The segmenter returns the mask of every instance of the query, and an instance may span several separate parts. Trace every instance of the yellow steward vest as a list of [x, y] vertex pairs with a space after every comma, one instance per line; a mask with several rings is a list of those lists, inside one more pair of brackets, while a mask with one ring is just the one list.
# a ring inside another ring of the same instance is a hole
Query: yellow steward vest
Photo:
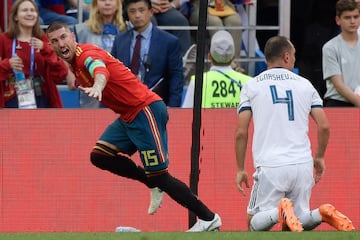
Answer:
[[[227, 76], [217, 71], [213, 71], [205, 72], [203, 76], [202, 102], [202, 108], [235, 108], [238, 106], [240, 99], [240, 87], [229, 78], [231, 78], [239, 82], [243, 86], [251, 77], [242, 73], [238, 72], [234, 70], [223, 71]], [[191, 76], [191, 81], [195, 81], [195, 76]]]

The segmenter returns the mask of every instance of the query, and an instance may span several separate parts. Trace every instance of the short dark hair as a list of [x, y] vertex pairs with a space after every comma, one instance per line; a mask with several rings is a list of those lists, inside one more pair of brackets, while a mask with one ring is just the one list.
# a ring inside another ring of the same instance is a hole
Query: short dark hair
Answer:
[[70, 30], [69, 26], [66, 23], [58, 21], [55, 21], [51, 23], [48, 27], [46, 31], [47, 34], [62, 28], [64, 28], [68, 30]]
[[152, 8], [151, 1], [152, 0], [125, 0], [124, 3], [125, 10], [127, 11], [127, 9], [128, 5], [132, 3], [143, 2], [147, 4], [149, 10], [150, 9]]
[[267, 40], [267, 41], [265, 45], [264, 52], [266, 60], [266, 61], [270, 62], [282, 57], [283, 53], [289, 51], [293, 47], [289, 39], [283, 36], [274, 36]]
[[149, 10], [150, 9], [152, 8], [151, 1], [152, 0], [124, 0], [123, 9], [123, 16], [124, 20], [128, 21], [129, 20], [127, 11], [128, 5], [132, 3], [143, 2], [147, 4]]
[[338, 0], [336, 4], [336, 16], [340, 17], [343, 12], [346, 11], [352, 11], [359, 8], [355, 0]]

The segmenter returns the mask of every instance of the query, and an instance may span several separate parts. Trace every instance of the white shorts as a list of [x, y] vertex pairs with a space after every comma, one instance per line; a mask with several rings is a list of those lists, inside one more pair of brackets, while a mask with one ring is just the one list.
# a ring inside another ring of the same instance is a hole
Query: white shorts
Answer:
[[247, 213], [250, 215], [254, 215], [258, 212], [277, 208], [281, 198], [286, 197], [293, 201], [295, 214], [299, 214], [305, 211], [310, 211], [309, 201], [310, 203], [311, 190], [314, 185], [313, 170], [313, 162], [308, 162], [310, 163], [297, 164], [278, 167], [259, 167], [253, 175], [254, 182], [248, 206]]

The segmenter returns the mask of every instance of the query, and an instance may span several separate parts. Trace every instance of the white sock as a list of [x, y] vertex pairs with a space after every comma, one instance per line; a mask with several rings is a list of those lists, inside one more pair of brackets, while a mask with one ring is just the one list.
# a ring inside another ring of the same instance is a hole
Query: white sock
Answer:
[[320, 215], [319, 209], [314, 209], [314, 210], [304, 213], [303, 214], [299, 216], [300, 222], [302, 223], [304, 230], [311, 230], [318, 226], [320, 223], [321, 225], [322, 220], [321, 213]]

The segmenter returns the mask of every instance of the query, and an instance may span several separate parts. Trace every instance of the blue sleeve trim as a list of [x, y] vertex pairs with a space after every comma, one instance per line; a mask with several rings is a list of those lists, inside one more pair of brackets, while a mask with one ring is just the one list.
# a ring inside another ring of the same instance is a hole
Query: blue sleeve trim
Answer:
[[241, 107], [238, 112], [239, 113], [243, 111], [250, 110], [251, 112], [251, 107], [249, 106], [245, 107]]
[[323, 106], [321, 105], [312, 105], [311, 108], [323, 108]]

